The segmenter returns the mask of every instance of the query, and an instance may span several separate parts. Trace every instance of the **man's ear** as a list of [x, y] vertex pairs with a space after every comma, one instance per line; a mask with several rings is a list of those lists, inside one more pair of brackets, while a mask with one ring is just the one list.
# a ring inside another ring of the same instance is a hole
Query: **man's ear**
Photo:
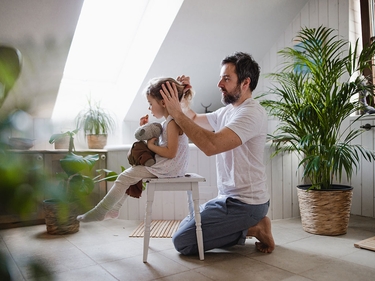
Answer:
[[250, 88], [250, 84], [251, 80], [250, 77], [248, 77], [241, 83], [243, 83], [243, 87], [245, 87]]

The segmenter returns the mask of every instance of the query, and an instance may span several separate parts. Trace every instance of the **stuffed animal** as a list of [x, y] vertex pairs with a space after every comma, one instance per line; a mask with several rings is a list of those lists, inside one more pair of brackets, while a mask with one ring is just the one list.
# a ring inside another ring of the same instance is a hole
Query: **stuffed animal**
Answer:
[[139, 127], [135, 132], [135, 138], [140, 141], [145, 140], [147, 141], [148, 140], [152, 138], [157, 138], [161, 135], [162, 131], [162, 126], [160, 123], [154, 122], [152, 123], [148, 123], [144, 125]]
[[147, 146], [146, 141], [152, 138], [157, 138], [161, 135], [162, 131], [162, 127], [160, 123], [154, 122], [152, 123], [148, 123], [144, 125], [139, 127], [135, 132], [135, 137], [138, 141], [133, 144], [131, 149], [129, 150], [128, 157], [129, 164], [133, 166], [138, 165], [148, 166], [152, 166], [155, 162], [155, 153], [150, 150]]
[[[144, 125], [139, 127], [135, 132], [135, 137], [138, 141], [133, 143], [132, 147], [128, 153], [128, 160], [130, 165], [134, 166], [138, 165], [151, 166], [155, 163], [155, 153], [148, 148], [146, 141], [152, 138], [157, 138], [161, 135], [162, 131], [162, 127], [160, 123], [155, 122], [153, 123], [148, 123]], [[126, 194], [132, 197], [137, 198], [141, 197], [142, 192], [144, 188], [143, 184], [141, 179], [138, 183], [132, 185], [126, 190]]]

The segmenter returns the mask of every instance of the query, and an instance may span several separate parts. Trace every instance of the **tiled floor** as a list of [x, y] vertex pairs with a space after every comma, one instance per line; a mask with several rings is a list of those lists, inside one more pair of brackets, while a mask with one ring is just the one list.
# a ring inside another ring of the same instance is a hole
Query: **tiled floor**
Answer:
[[256, 251], [254, 245], [255, 239], [248, 240], [244, 246], [236, 246], [229, 249], [219, 249], [206, 252], [204, 261], [200, 261], [196, 256], [183, 257], [174, 250], [170, 238], [151, 239], [148, 263], [142, 263], [142, 238], [128, 238], [129, 234], [135, 229], [139, 221], [114, 220], [95, 223], [81, 224], [79, 233], [62, 236], [53, 236], [46, 233], [44, 225], [25, 227], [13, 229], [0, 230], [1, 241], [0, 248], [7, 256], [14, 280], [33, 280], [31, 272], [27, 265], [30, 261], [40, 261], [53, 272], [54, 280], [72, 281], [77, 280], [101, 281], [112, 280], [192, 280], [196, 281], [223, 280], [329, 280], [375, 280], [375, 252], [354, 247], [355, 242], [375, 236], [375, 219], [351, 216], [349, 229], [346, 235], [335, 237], [313, 235], [302, 231], [300, 219], [277, 220], [273, 221], [273, 234], [277, 245], [273, 254], [263, 254]]

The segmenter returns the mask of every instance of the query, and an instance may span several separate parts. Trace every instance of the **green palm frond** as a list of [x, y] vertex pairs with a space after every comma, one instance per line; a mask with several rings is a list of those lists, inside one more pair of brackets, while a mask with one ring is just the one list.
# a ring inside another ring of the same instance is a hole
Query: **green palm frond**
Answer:
[[321, 26], [317, 28], [304, 28], [297, 35], [298, 44], [294, 47], [288, 47], [278, 52], [285, 60], [280, 72], [272, 73], [268, 75], [274, 83], [268, 94], [273, 98], [261, 100], [261, 104], [268, 110], [270, 115], [276, 117], [279, 121], [276, 131], [267, 137], [273, 141], [275, 151], [273, 155], [288, 152], [296, 152], [300, 157], [299, 166], [304, 168], [303, 176], [310, 179], [314, 186], [322, 188], [329, 188], [333, 179], [340, 180], [345, 172], [349, 180], [353, 172], [357, 170], [362, 158], [368, 161], [375, 160], [374, 152], [370, 151], [359, 145], [352, 144], [353, 140], [365, 131], [361, 129], [354, 129], [353, 123], [346, 128], [341, 127], [344, 121], [350, 116], [362, 109], [362, 104], [354, 97], [364, 90], [373, 93], [374, 85], [363, 83], [363, 78], [359, 75], [366, 69], [372, 68], [372, 58], [375, 53], [375, 42], [359, 52], [358, 39], [353, 46], [338, 36], [336, 30]]

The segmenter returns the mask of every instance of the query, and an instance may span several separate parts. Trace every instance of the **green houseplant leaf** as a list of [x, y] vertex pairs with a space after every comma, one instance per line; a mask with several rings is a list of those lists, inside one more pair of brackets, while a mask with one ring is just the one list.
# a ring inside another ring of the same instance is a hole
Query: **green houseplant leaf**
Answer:
[[96, 163], [99, 159], [99, 154], [83, 156], [81, 155], [77, 155], [71, 152], [71, 153], [67, 154], [64, 158], [60, 160], [60, 163], [62, 168], [68, 175], [72, 175], [80, 172], [83, 171], [89, 172], [94, 167]]
[[83, 194], [84, 195], [89, 195], [92, 191], [94, 188], [95, 184], [94, 180], [90, 177], [79, 174], [76, 174], [72, 176], [70, 180], [70, 188], [77, 191], [78, 192]]
[[[261, 104], [269, 111], [270, 115], [278, 119], [279, 123], [274, 133], [268, 136], [275, 150], [274, 155], [287, 152], [295, 152], [299, 157], [299, 167], [303, 167], [303, 177], [311, 181], [313, 188], [320, 189], [329, 189], [334, 180], [340, 181], [344, 173], [350, 181], [353, 172], [357, 171], [362, 157], [369, 161], [375, 160], [375, 153], [351, 142], [363, 133], [364, 129], [358, 129], [352, 124], [343, 129], [342, 125], [347, 118], [362, 110], [363, 106], [356, 96], [363, 91], [373, 92], [374, 85], [367, 83], [361, 75], [364, 69], [372, 67], [372, 58], [375, 53], [375, 42], [364, 48], [362, 52], [358, 53], [358, 39], [353, 48], [346, 40], [339, 38], [334, 29], [321, 26], [317, 28], [303, 28], [296, 37], [298, 41], [297, 47], [288, 47], [278, 52], [286, 60], [280, 72], [272, 73], [269, 76], [275, 83], [265, 96], [271, 95], [273, 98], [261, 100]], [[362, 113], [356, 120], [362, 118]]]

